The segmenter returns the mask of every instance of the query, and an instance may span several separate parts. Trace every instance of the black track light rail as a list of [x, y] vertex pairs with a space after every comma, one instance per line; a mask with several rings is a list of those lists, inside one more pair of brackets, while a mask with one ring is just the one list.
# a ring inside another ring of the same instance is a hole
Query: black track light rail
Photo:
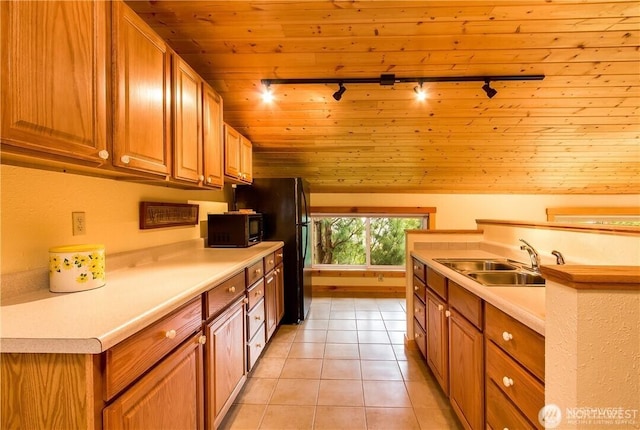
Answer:
[[261, 83], [266, 86], [284, 84], [376, 84], [393, 86], [396, 83], [417, 83], [448, 82], [482, 82], [513, 81], [536, 81], [545, 79], [545, 75], [496, 75], [474, 76], [456, 76], [434, 77], [397, 77], [392, 74], [383, 74], [378, 78], [302, 78], [280, 79], [262, 79]]

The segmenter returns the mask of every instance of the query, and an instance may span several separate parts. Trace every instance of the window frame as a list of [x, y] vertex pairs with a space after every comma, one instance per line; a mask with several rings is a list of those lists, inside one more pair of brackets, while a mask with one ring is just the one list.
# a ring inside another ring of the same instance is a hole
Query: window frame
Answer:
[[[422, 218], [422, 229], [431, 229], [435, 227], [435, 221], [436, 207], [353, 207], [325, 206], [323, 207], [311, 207], [309, 212], [311, 219], [317, 218], [338, 217], [383, 218]], [[376, 271], [386, 270], [387, 271], [401, 271], [405, 270], [405, 266], [371, 265], [370, 256], [370, 252], [366, 251], [366, 264], [362, 265], [326, 264], [312, 264], [312, 269], [317, 271], [328, 270], [332, 270], [336, 271], [343, 270]], [[365, 222], [365, 245], [369, 251], [371, 246], [370, 227], [370, 222]], [[312, 245], [312, 263], [315, 257], [315, 246]], [[315, 238], [312, 233], [312, 240], [315, 244]]]

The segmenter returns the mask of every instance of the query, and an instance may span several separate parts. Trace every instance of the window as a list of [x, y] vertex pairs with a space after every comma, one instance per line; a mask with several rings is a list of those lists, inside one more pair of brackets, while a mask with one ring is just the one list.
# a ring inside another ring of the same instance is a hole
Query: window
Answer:
[[573, 223], [597, 225], [619, 226], [626, 227], [640, 227], [640, 208], [636, 207], [567, 207], [563, 208], [547, 208], [547, 220], [550, 221], [564, 223]]
[[382, 266], [387, 267], [391, 266], [404, 267], [405, 263], [405, 230], [426, 228], [428, 224], [428, 216], [379, 216], [360, 216], [325, 215], [312, 217], [312, 238], [313, 248], [312, 253], [314, 266], [352, 266], [363, 267]]

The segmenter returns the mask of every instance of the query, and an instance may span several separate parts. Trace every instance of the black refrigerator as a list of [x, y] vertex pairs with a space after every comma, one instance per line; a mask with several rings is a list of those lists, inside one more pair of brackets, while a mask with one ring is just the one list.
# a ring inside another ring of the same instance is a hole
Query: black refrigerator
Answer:
[[295, 324], [299, 323], [305, 319], [309, 310], [312, 298], [311, 285], [311, 222], [309, 214], [309, 183], [301, 178], [263, 178], [254, 180], [252, 185], [238, 185], [235, 191], [235, 203], [236, 209], [252, 209], [263, 214], [264, 240], [278, 240], [284, 242], [284, 253], [283, 257], [285, 314], [283, 318], [284, 323]]

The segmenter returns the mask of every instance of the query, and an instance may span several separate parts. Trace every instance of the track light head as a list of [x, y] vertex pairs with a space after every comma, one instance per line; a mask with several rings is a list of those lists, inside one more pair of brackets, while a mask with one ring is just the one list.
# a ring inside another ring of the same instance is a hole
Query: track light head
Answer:
[[346, 87], [344, 87], [343, 83], [339, 83], [339, 89], [333, 94], [333, 98], [337, 101], [340, 101], [342, 97], [342, 96], [346, 90]]
[[482, 88], [490, 99], [494, 97], [497, 93], [497, 90], [494, 89], [490, 87], [490, 80], [486, 80], [484, 86], [483, 84]]
[[418, 85], [414, 87], [414, 91], [416, 95], [416, 99], [419, 101], [424, 101], [427, 97], [427, 95], [423, 88], [423, 84], [421, 80]]
[[270, 86], [270, 82], [265, 82], [263, 91], [262, 95], [262, 99], [264, 103], [270, 103], [273, 101], [274, 97], [273, 93]]

